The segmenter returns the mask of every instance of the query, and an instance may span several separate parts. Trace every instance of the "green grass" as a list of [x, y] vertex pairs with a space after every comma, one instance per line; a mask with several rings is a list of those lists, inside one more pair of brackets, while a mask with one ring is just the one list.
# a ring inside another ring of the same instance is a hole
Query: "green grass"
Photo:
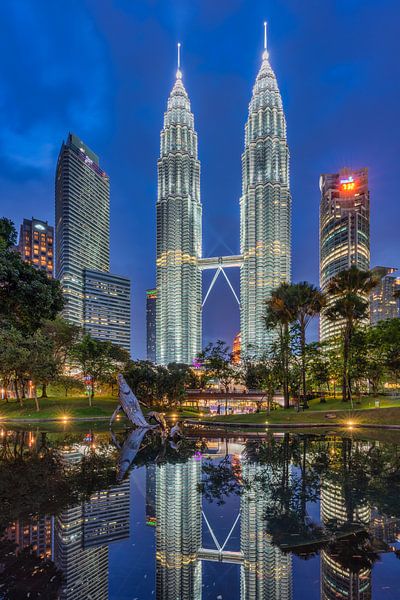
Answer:
[[[293, 407], [287, 410], [280, 409], [274, 410], [267, 414], [266, 412], [223, 416], [205, 417], [204, 420], [233, 423], [266, 424], [266, 420], [269, 424], [311, 423], [343, 424], [356, 423], [369, 424], [391, 424], [400, 425], [400, 400], [396, 400], [380, 397], [380, 408], [375, 408], [375, 398], [366, 398], [352, 408], [350, 404], [335, 400], [328, 400], [325, 404], [320, 404], [319, 400], [314, 400], [309, 403], [310, 409], [298, 413]], [[336, 418], [326, 418], [327, 413], [334, 413]]]
[[4, 420], [38, 418], [42, 419], [57, 418], [62, 419], [66, 417], [70, 418], [77, 417], [81, 418], [104, 417], [110, 416], [116, 407], [118, 402], [117, 397], [103, 396], [95, 397], [90, 408], [87, 397], [80, 397], [52, 397], [45, 399], [40, 399], [40, 412], [36, 411], [35, 403], [33, 399], [24, 399], [22, 408], [18, 403], [13, 400], [8, 402], [0, 401], [0, 418]]

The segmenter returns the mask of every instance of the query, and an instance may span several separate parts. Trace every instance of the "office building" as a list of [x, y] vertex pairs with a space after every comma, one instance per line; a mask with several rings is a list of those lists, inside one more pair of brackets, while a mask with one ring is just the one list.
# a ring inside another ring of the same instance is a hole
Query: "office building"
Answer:
[[[369, 270], [370, 266], [370, 195], [368, 185], [368, 169], [352, 170], [345, 168], [338, 173], [321, 175], [320, 180], [321, 199], [320, 204], [320, 286], [323, 292], [326, 291], [330, 280], [340, 272], [355, 266], [361, 270]], [[332, 323], [322, 314], [320, 320], [320, 340], [324, 341], [337, 335], [343, 325], [339, 322]]]
[[29, 263], [39, 270], [45, 271], [49, 276], [53, 276], [54, 258], [54, 228], [49, 225], [47, 221], [43, 221], [32, 217], [32, 219], [24, 219], [20, 229], [20, 234], [18, 248], [20, 254], [24, 261]]
[[174, 85], [169, 97], [161, 133], [160, 156], [158, 163], [158, 193], [156, 207], [157, 237], [156, 244], [157, 301], [156, 308], [156, 357], [159, 364], [174, 362], [191, 364], [201, 349], [201, 313], [202, 299], [201, 274], [198, 263], [202, 253], [202, 209], [200, 197], [200, 163], [198, 159], [197, 134], [194, 128], [194, 117], [191, 111], [189, 98], [182, 81], [182, 74], [178, 63], [178, 68]]
[[119, 485], [93, 493], [89, 501], [84, 503], [83, 508], [83, 547], [86, 548], [105, 545], [120, 540], [128, 538], [130, 530], [130, 481], [129, 478]]
[[66, 141], [62, 145], [57, 162], [56, 181], [56, 277], [60, 280], [65, 300], [64, 317], [70, 322], [82, 327], [84, 319], [84, 285], [83, 268], [108, 273], [110, 268], [110, 215], [109, 176], [100, 168], [98, 156], [75, 135], [70, 133]]
[[274, 333], [267, 330], [263, 321], [266, 300], [274, 289], [284, 282], [289, 282], [291, 277], [291, 198], [289, 182], [289, 151], [287, 143], [286, 122], [281, 97], [276, 78], [270, 65], [265, 36], [261, 67], [256, 79], [249, 107], [248, 119], [245, 128], [245, 148], [242, 158], [242, 195], [240, 201], [240, 240], [243, 263], [241, 267], [241, 318], [242, 354], [262, 355], [274, 337]]
[[379, 281], [376, 286], [371, 292], [370, 297], [370, 321], [373, 326], [380, 321], [400, 317], [400, 275], [396, 268], [378, 266], [372, 269], [373, 273]]
[[130, 280], [124, 277], [119, 276], [104, 272], [85, 269], [83, 270], [84, 316], [83, 323], [85, 331], [89, 332], [93, 337], [99, 340], [112, 342], [130, 352], [131, 332]]
[[156, 362], [156, 313], [157, 293], [157, 289], [150, 289], [146, 291], [146, 321], [147, 343], [147, 360], [148, 360], [154, 363]]
[[110, 211], [109, 176], [100, 168], [98, 156], [83, 142], [75, 135], [70, 133], [61, 148], [58, 158], [56, 176], [56, 277], [60, 280], [65, 302], [63, 315], [66, 320], [84, 329], [97, 339], [114, 343], [130, 351], [130, 283], [128, 279], [110, 273]]

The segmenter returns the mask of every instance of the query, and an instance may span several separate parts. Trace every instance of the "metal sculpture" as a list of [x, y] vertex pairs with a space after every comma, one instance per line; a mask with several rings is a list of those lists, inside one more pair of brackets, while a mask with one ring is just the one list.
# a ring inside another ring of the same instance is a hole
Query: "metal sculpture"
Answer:
[[119, 388], [119, 403], [110, 420], [110, 427], [121, 409], [124, 412], [129, 421], [134, 425], [146, 429], [151, 429], [157, 426], [151, 425], [146, 421], [138, 400], [125, 380], [121, 373], [117, 376]]

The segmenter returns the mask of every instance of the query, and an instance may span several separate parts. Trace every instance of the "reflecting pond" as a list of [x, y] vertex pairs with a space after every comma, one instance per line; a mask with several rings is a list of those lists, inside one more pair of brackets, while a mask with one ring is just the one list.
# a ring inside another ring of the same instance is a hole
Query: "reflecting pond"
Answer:
[[326, 435], [256, 434], [243, 437], [219, 438], [205, 437], [206, 431], [190, 432], [178, 445], [162, 438], [158, 433], [120, 430], [115, 433], [81, 430], [46, 431], [39, 429], [13, 431], [0, 429], [0, 598], [14, 598], [78, 600], [165, 600], [297, 600], [363, 600], [400, 599], [400, 437], [387, 438], [353, 432]]

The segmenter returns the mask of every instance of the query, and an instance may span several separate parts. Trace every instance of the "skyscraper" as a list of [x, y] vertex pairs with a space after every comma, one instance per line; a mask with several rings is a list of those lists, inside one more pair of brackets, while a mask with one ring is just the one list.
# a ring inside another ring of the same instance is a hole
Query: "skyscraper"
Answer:
[[[347, 269], [354, 265], [362, 270], [368, 270], [370, 266], [370, 196], [368, 186], [368, 169], [364, 168], [356, 171], [345, 168], [338, 173], [321, 175], [320, 180], [321, 199], [320, 208], [320, 284], [322, 291], [326, 291], [330, 279], [342, 271]], [[320, 340], [325, 340], [337, 334], [341, 327], [340, 322], [331, 323], [322, 313], [320, 320]]]
[[84, 269], [84, 327], [94, 338], [104, 341], [109, 341], [121, 347], [130, 352], [131, 311], [130, 304], [130, 280], [124, 277], [88, 269]]
[[43, 221], [32, 217], [32, 219], [24, 219], [20, 229], [20, 234], [18, 248], [20, 254], [24, 261], [30, 263], [36, 268], [47, 272], [49, 276], [53, 276], [54, 258], [54, 228], [49, 225], [47, 221]]
[[160, 156], [158, 163], [158, 194], [156, 207], [157, 223], [156, 269], [157, 273], [156, 338], [156, 357], [159, 364], [173, 362], [191, 363], [201, 348], [201, 274], [198, 263], [202, 253], [202, 209], [200, 197], [200, 165], [197, 148], [197, 134], [194, 128], [194, 119], [188, 95], [184, 87], [178, 57], [178, 68], [174, 85], [169, 97], [161, 133]]
[[58, 159], [56, 174], [56, 276], [60, 280], [65, 302], [63, 314], [66, 320], [83, 328], [95, 338], [104, 341], [109, 341], [130, 351], [130, 281], [122, 276], [110, 274], [110, 213], [109, 176], [100, 168], [98, 156], [75, 135], [70, 133], [66, 141], [62, 145]]
[[372, 271], [379, 280], [379, 282], [371, 292], [370, 297], [370, 320], [372, 325], [382, 320], [391, 319], [400, 317], [400, 298], [396, 295], [400, 293], [400, 278], [399, 273], [396, 273], [397, 269], [389, 267], [379, 267], [373, 267]]
[[256, 79], [249, 107], [248, 120], [245, 127], [245, 148], [242, 158], [242, 196], [240, 200], [240, 231], [243, 262], [241, 269], [241, 329], [243, 353], [262, 354], [273, 338], [273, 334], [267, 331], [262, 319], [265, 309], [265, 301], [270, 295], [272, 290], [284, 282], [289, 282], [291, 277], [291, 197], [289, 183], [289, 152], [286, 136], [286, 122], [280, 93], [275, 75], [269, 63], [265, 30], [264, 48], [261, 67]]
[[150, 289], [146, 291], [146, 321], [147, 343], [147, 360], [152, 362], [156, 362], [156, 313], [157, 293], [157, 289]]
[[64, 295], [65, 302], [64, 315], [67, 320], [81, 327], [84, 320], [84, 311], [83, 268], [99, 271], [108, 272], [110, 267], [109, 250], [110, 228], [109, 176], [100, 168], [98, 156], [75, 135], [70, 133], [66, 142], [63, 142], [58, 159], [56, 174], [56, 276], [60, 280]]

